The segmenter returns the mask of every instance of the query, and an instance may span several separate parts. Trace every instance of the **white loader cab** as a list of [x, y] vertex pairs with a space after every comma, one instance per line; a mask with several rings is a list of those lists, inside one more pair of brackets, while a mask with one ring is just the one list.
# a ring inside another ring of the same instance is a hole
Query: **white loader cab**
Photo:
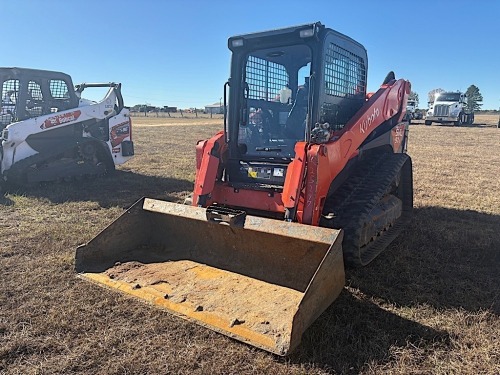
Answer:
[[467, 100], [466, 94], [458, 91], [456, 92], [445, 92], [436, 94], [435, 101], [430, 103], [425, 120], [425, 125], [430, 125], [434, 122], [441, 123], [452, 123], [456, 126], [459, 126], [463, 124], [472, 124], [474, 121], [474, 112], [468, 112], [466, 108]]

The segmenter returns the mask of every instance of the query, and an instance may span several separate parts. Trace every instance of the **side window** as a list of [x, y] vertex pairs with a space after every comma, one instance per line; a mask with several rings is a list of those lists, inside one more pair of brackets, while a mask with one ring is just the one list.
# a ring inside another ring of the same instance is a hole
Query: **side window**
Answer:
[[66, 110], [71, 108], [69, 89], [67, 84], [64, 80], [58, 79], [51, 79], [49, 82], [49, 86], [50, 94], [52, 97], [50, 108], [50, 112], [58, 112]]
[[34, 81], [28, 81], [28, 96], [26, 102], [26, 111], [30, 117], [35, 117], [39, 116], [43, 114], [43, 97], [41, 87], [39, 83]]
[[306, 65], [304, 66], [299, 69], [298, 74], [298, 85], [304, 84], [307, 78], [310, 76], [311, 72], [311, 64], [310, 62]]
[[289, 76], [284, 66], [255, 56], [249, 56], [246, 67], [246, 81], [249, 86], [249, 90], [248, 99], [262, 99], [268, 101], [279, 101], [279, 93], [282, 88], [288, 85], [289, 81]]
[[325, 94], [340, 97], [353, 97], [361, 94], [365, 95], [366, 85], [365, 79], [366, 75], [366, 69], [362, 58], [349, 51], [342, 48], [331, 42], [326, 52], [325, 69]]
[[54, 80], [50, 80], [50, 84], [49, 84], [51, 95], [53, 99], [69, 99], [69, 90], [67, 85], [65, 81], [56, 79], [52, 79]]
[[18, 101], [19, 95], [19, 80], [15, 79], [5, 80], [2, 84], [0, 110], [0, 126], [3, 127], [7, 125], [16, 120], [16, 105]]
[[18, 100], [19, 90], [19, 80], [15, 79], [11, 79], [3, 82], [2, 89], [2, 104], [6, 103], [7, 104], [16, 104]]

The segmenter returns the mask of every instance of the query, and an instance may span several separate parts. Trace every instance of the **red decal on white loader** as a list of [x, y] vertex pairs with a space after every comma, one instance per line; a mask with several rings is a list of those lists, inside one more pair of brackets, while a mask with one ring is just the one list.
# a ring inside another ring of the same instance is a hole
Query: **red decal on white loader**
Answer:
[[72, 112], [56, 115], [57, 116], [50, 117], [44, 121], [44, 123], [39, 127], [42, 129], [46, 129], [64, 124], [70, 122], [77, 120], [80, 116], [81, 114], [81, 110], [77, 110]]
[[127, 121], [116, 125], [111, 128], [110, 133], [110, 139], [112, 147], [116, 147], [118, 145], [126, 138], [130, 135], [130, 123], [131, 122]]

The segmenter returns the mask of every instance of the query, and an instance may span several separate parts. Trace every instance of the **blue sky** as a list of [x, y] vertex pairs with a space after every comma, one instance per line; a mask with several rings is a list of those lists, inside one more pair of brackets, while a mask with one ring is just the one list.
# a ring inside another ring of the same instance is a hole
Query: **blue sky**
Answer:
[[500, 102], [500, 0], [374, 1], [363, 0], [349, 1], [270, 1], [219, 1], [87, 0], [83, 1], [57, 0], [0, 0], [3, 32], [0, 66], [14, 66], [63, 71], [71, 75], [75, 83], [103, 81], [122, 81], [125, 103], [130, 106], [146, 102], [158, 106], [199, 107], [219, 101], [224, 83], [228, 79], [230, 57], [226, 39], [233, 35], [318, 21], [361, 42], [369, 52], [368, 89], [375, 92], [389, 70], [394, 70], [397, 76], [411, 81], [413, 90], [419, 94], [421, 108], [426, 108], [428, 91], [439, 87], [449, 91], [464, 90], [471, 84], [478, 86], [484, 98], [483, 109], [499, 109]]

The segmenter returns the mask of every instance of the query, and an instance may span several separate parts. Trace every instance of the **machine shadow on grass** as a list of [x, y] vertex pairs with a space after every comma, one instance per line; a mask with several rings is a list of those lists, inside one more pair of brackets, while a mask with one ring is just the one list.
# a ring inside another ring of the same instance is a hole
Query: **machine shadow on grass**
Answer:
[[450, 339], [447, 332], [437, 330], [413, 321], [406, 319], [381, 308], [371, 301], [363, 299], [345, 289], [339, 297], [304, 334], [301, 344], [289, 359], [295, 363], [309, 364], [313, 363], [324, 370], [344, 374], [357, 374], [370, 362], [379, 364], [391, 361], [391, 349], [395, 347], [405, 347], [409, 344], [416, 347], [423, 348], [449, 347]]
[[358, 269], [347, 269], [347, 287], [337, 299], [306, 332], [298, 349], [290, 358], [292, 362], [305, 364], [314, 363], [325, 370], [337, 373], [359, 373], [370, 361], [378, 364], [390, 362], [392, 349], [410, 345], [423, 349], [447, 348], [450, 344], [449, 334], [397, 315], [379, 306], [386, 304], [390, 307], [413, 309], [418, 315], [418, 309], [463, 309], [470, 312], [488, 310], [494, 314], [500, 315], [499, 305], [498, 270], [500, 263], [500, 240], [496, 234], [500, 217], [476, 212], [434, 207], [415, 209], [411, 224], [376, 260], [366, 267]]
[[436, 207], [415, 209], [412, 222], [393, 244], [365, 269], [348, 270], [348, 283], [364, 293], [381, 298], [392, 304], [411, 307], [421, 304], [427, 304], [438, 309], [445, 308], [464, 309], [468, 311], [488, 310], [500, 316], [498, 277], [498, 270], [500, 266], [500, 238], [497, 233], [500, 216], [468, 210], [459, 210]]
[[[133, 203], [144, 196], [171, 201], [180, 200], [183, 192], [191, 192], [193, 188], [193, 182], [186, 180], [164, 177], [144, 175], [129, 171], [121, 171], [117, 170], [110, 176], [106, 176], [89, 180], [56, 183], [52, 182], [37, 184], [33, 184], [23, 187], [9, 187], [6, 192], [14, 194], [47, 199], [53, 203], [88, 201], [96, 201], [101, 207], [120, 206], [126, 208], [130, 207]], [[8, 204], [9, 198], [5, 196], [0, 205]]]

